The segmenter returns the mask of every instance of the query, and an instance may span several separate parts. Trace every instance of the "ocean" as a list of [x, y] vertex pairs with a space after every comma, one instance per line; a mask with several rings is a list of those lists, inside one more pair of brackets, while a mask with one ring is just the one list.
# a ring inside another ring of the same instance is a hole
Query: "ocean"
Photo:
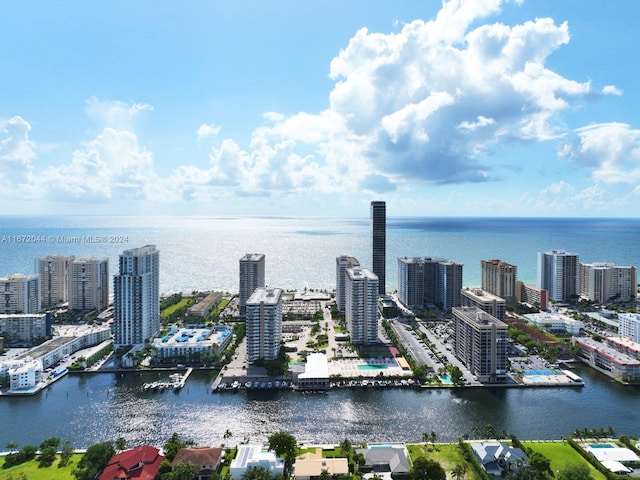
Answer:
[[[162, 293], [199, 290], [216, 290], [234, 292], [238, 291], [238, 261], [246, 253], [264, 253], [266, 257], [266, 284], [285, 289], [335, 289], [335, 257], [342, 255], [356, 256], [363, 267], [371, 268], [371, 239], [369, 219], [261, 217], [184, 217], [82, 216], [30, 217], [0, 216], [0, 276], [15, 273], [35, 273], [35, 259], [52, 254], [110, 258], [110, 274], [117, 273], [118, 257], [123, 250], [150, 244], [156, 245], [160, 252], [160, 287]], [[557, 249], [578, 253], [582, 263], [610, 262], [620, 265], [640, 265], [640, 219], [528, 218], [455, 218], [393, 217], [387, 219], [387, 291], [397, 288], [397, 257], [445, 257], [464, 264], [464, 287], [475, 287], [481, 284], [480, 260], [498, 258], [518, 266], [518, 279], [533, 285], [537, 280], [536, 252]]]

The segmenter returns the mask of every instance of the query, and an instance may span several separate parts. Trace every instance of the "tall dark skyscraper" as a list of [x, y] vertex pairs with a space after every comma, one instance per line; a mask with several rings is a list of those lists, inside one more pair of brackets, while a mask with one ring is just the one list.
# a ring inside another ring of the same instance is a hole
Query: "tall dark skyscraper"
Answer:
[[386, 203], [383, 201], [371, 201], [371, 208], [372, 244], [372, 267], [373, 273], [377, 276], [379, 281], [378, 288], [380, 296], [385, 294], [386, 278], [385, 274], [386, 256]]

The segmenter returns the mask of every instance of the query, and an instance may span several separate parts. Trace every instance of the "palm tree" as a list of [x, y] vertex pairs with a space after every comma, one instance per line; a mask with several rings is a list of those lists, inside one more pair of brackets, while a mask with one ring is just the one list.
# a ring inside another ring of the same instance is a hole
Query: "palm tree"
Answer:
[[436, 443], [437, 438], [437, 434], [435, 431], [431, 431], [431, 432], [429, 435], [429, 440], [431, 443], [433, 448], [436, 449], [435, 443]]
[[318, 478], [320, 480], [331, 480], [332, 476], [328, 470], [326, 469], [322, 469], [320, 474]]
[[342, 452], [347, 458], [351, 458], [351, 457], [353, 450], [352, 445], [349, 439], [345, 438], [340, 444], [340, 447]]
[[228, 429], [224, 432], [223, 437], [225, 439], [227, 439], [232, 437], [233, 436], [232, 432]]
[[125, 450], [127, 446], [127, 442], [125, 438], [123, 437], [119, 437], [116, 439], [115, 446], [117, 451], [121, 452]]
[[457, 479], [458, 480], [464, 480], [466, 473], [467, 468], [466, 464], [457, 464], [454, 469], [451, 473], [453, 478]]
[[8, 452], [11, 453], [15, 450], [17, 450], [18, 446], [17, 442], [13, 441], [11, 441], [6, 444], [6, 448], [10, 451]]

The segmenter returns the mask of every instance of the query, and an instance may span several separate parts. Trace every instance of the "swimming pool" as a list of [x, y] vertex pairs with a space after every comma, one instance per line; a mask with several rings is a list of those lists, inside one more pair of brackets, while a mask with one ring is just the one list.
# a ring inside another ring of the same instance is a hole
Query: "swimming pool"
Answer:
[[358, 369], [361, 370], [383, 370], [389, 368], [385, 365], [370, 365], [366, 364], [368, 365], [358, 365]]
[[547, 369], [539, 369], [537, 370], [523, 370], [523, 374], [528, 376], [539, 375], [552, 375], [555, 373], [551, 370]]
[[598, 449], [609, 448], [615, 448], [615, 446], [611, 444], [590, 444], [589, 447], [592, 448]]

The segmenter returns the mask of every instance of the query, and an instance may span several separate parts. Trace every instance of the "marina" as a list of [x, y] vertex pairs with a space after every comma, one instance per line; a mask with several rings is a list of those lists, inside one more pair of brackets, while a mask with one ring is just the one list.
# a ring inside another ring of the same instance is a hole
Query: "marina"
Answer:
[[172, 373], [169, 377], [169, 381], [156, 381], [145, 383], [143, 384], [142, 389], [145, 391], [158, 391], [171, 390], [178, 391], [182, 389], [185, 385], [186, 381], [193, 371], [193, 368], [189, 367], [184, 374], [178, 373]]

